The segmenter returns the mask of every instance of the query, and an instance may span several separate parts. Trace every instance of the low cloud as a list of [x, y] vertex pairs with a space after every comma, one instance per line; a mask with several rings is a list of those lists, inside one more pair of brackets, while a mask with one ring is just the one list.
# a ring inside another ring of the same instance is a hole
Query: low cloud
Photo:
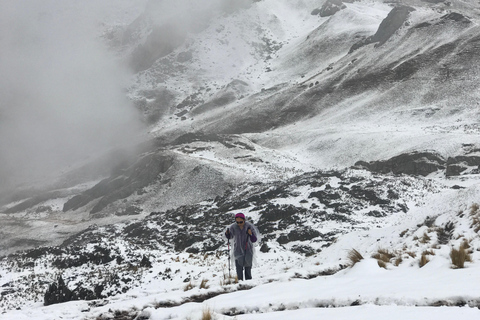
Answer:
[[130, 74], [117, 64], [98, 36], [98, 22], [105, 7], [95, 5], [98, 1], [88, 0], [79, 2], [52, 0], [3, 0], [0, 16], [0, 108], [0, 192], [21, 181], [30, 181], [50, 175], [87, 158], [93, 158], [99, 153], [105, 150], [134, 143], [144, 131], [139, 116], [126, 96], [125, 90]]

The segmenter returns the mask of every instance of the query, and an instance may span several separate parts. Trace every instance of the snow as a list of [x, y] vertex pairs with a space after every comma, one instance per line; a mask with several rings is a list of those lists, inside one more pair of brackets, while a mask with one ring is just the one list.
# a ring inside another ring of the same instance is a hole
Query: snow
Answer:
[[[388, 319], [418, 319], [433, 318], [442, 320], [457, 317], [468, 319], [477, 319], [480, 315], [478, 289], [480, 278], [480, 267], [476, 264], [464, 269], [453, 270], [442, 258], [435, 258], [422, 269], [405, 265], [392, 270], [388, 270], [378, 267], [376, 259], [364, 259], [353, 267], [331, 276], [321, 276], [310, 280], [300, 279], [289, 279], [258, 285], [252, 289], [222, 294], [201, 303], [187, 303], [171, 308], [159, 308], [147, 307], [166, 298], [172, 299], [180, 293], [171, 292], [167, 294], [155, 293], [152, 286], [144, 297], [135, 298], [135, 293], [131, 293], [111, 302], [106, 306], [90, 309], [87, 302], [72, 302], [46, 307], [38, 306], [24, 310], [13, 311], [0, 315], [0, 319], [92, 319], [111, 310], [128, 310], [135, 307], [150, 315], [150, 319], [200, 319], [203, 311], [209, 309], [217, 319], [234, 319], [224, 314], [232, 310], [246, 314], [235, 315], [236, 319], [316, 319], [326, 317], [330, 319], [363, 319], [382, 318], [382, 314], [389, 315]], [[449, 307], [430, 307], [437, 302], [450, 303]]]
[[[269, 243], [272, 247], [269, 253], [259, 253], [259, 266], [253, 269], [253, 280], [240, 283], [250, 287], [241, 288], [239, 284], [227, 284], [221, 283], [228, 272], [227, 260], [222, 257], [196, 255], [184, 253], [177, 254], [168, 252], [137, 252], [155, 256], [152, 269], [142, 273], [138, 286], [125, 293], [98, 302], [78, 301], [44, 307], [40, 301], [32, 304], [28, 303], [19, 310], [5, 310], [0, 319], [112, 319], [114, 312], [130, 312], [152, 319], [201, 319], [203, 311], [209, 310], [216, 319], [374, 319], [384, 317], [391, 319], [420, 319], [433, 318], [441, 320], [459, 317], [466, 319], [476, 319], [480, 316], [478, 286], [480, 282], [480, 253], [477, 249], [480, 245], [478, 234], [473, 231], [468, 216], [459, 219], [458, 212], [470, 210], [463, 204], [474, 203], [480, 187], [477, 183], [459, 191], [448, 189], [427, 196], [421, 204], [412, 207], [410, 211], [392, 216], [383, 228], [357, 228], [340, 237], [329, 247], [314, 256], [305, 257]], [[440, 226], [453, 219], [457, 219], [453, 243], [446, 245], [434, 245], [435, 241], [423, 243], [418, 240], [426, 232], [434, 239], [436, 233], [428, 226], [417, 226], [429, 216], [435, 217], [436, 225]], [[464, 269], [453, 269], [449, 255], [451, 246], [457, 247], [463, 239], [470, 239], [472, 262], [467, 262]], [[363, 260], [332, 275], [321, 275], [322, 271], [336, 268], [339, 264], [346, 264], [346, 256], [353, 247], [364, 256]], [[385, 268], [380, 267], [377, 260], [368, 256], [384, 248], [403, 258], [400, 264], [387, 263]], [[28, 272], [17, 273], [0, 270], [0, 284], [13, 283]], [[427, 264], [419, 268], [418, 257], [425, 250], [433, 251]], [[209, 294], [213, 296], [201, 302], [187, 302], [189, 297]], [[186, 283], [181, 279], [189, 275], [194, 288], [184, 292]], [[34, 269], [37, 275], [52, 271], [46, 270], [40, 265]], [[207, 279], [209, 288], [203, 289], [198, 287], [202, 279]], [[158, 275], [174, 275], [171, 280]], [[166, 302], [172, 303], [171, 307], [161, 306]], [[122, 243], [117, 243], [120, 249], [126, 250]], [[64, 277], [74, 276], [67, 273]], [[411, 256], [416, 252], [417, 258]]]
[[[417, 190], [424, 193], [411, 200], [408, 212], [398, 212], [381, 224], [363, 215], [377, 207], [363, 208], [353, 214], [359, 223], [346, 229], [332, 245], [312, 256], [306, 257], [288, 250], [292, 243], [284, 247], [273, 243], [269, 253], [259, 253], [259, 266], [253, 269], [253, 280], [241, 283], [252, 287], [246, 289], [237, 284], [222, 284], [229, 268], [224, 258], [162, 251], [154, 253], [140, 248], [135, 254], [151, 254], [154, 258], [152, 269], [143, 271], [133, 280], [138, 286], [126, 292], [95, 303], [84, 301], [69, 302], [45, 307], [38, 295], [22, 304], [18, 309], [3, 310], [0, 319], [39, 319], [112, 319], [116, 311], [126, 311], [152, 319], [201, 319], [203, 311], [210, 310], [216, 319], [439, 319], [479, 319], [480, 241], [478, 233], [473, 230], [468, 215], [459, 218], [459, 212], [468, 212], [471, 205], [477, 202], [480, 189], [477, 175], [456, 180], [432, 176], [428, 178], [443, 187]], [[194, 142], [188, 148], [172, 150], [232, 175], [265, 180], [291, 177], [298, 173], [320, 168], [347, 167], [357, 160], [386, 159], [406, 150], [425, 149], [434, 146], [446, 156], [458, 154], [460, 144], [478, 142], [479, 128], [466, 123], [438, 122], [398, 120], [387, 104], [377, 104], [379, 92], [373, 91], [344, 101], [335, 108], [297, 124], [293, 124], [261, 134], [244, 134], [238, 141], [254, 147], [255, 153], [247, 149], [235, 154], [221, 144]], [[362, 35], [372, 35], [391, 7], [378, 1], [364, 1], [347, 4], [347, 9], [330, 18], [312, 17], [307, 9], [319, 6], [318, 1], [300, 1], [298, 5], [303, 5], [301, 15], [294, 2], [266, 0], [257, 3], [242, 16], [232, 18], [233, 23], [221, 18], [204, 33], [198, 35], [197, 60], [191, 70], [194, 84], [181, 88], [188, 94], [207, 80], [215, 81], [216, 89], [236, 78], [249, 80], [249, 90], [256, 90], [271, 82], [296, 81], [303, 70], [292, 64], [293, 48], [300, 45], [318, 28], [336, 27], [330, 35], [332, 41], [356, 29]], [[259, 62], [249, 44], [257, 38], [243, 32], [246, 28], [253, 28], [259, 20], [266, 21], [263, 32], [283, 46], [271, 54], [279, 58], [277, 62]], [[31, 271], [12, 271], [0, 268], [0, 301], [7, 296], [6, 289], [24, 276], [40, 276], [53, 281], [56, 273], [37, 264]], [[105, 20], [111, 25], [123, 25], [141, 12], [135, 1], [124, 0], [114, 12], [105, 4], [105, 10], [112, 14]], [[445, 245], [435, 244], [436, 230], [420, 225], [429, 217], [434, 217], [438, 227], [453, 221], [457, 222], [453, 241]], [[452, 247], [458, 247], [464, 239], [470, 240], [472, 260], [462, 269], [453, 269], [449, 255]], [[63, 221], [84, 219], [81, 214], [56, 216], [57, 221], [26, 221], [47, 239], [57, 237], [48, 227]], [[370, 256], [381, 249], [389, 249], [403, 261], [397, 266], [389, 262], [384, 269]], [[327, 276], [321, 273], [349, 263], [346, 258], [350, 249], [357, 249], [365, 258], [354, 265]], [[298, 204], [313, 191], [323, 190], [323, 186], [315, 190], [305, 187], [299, 188], [297, 197], [275, 199], [272, 204]], [[159, 85], [146, 73], [139, 76], [139, 84], [130, 94]], [[431, 10], [422, 9], [412, 13], [412, 23], [441, 15]], [[339, 226], [328, 221], [319, 226], [310, 224], [324, 234]], [[59, 212], [64, 199], [51, 199], [43, 204]], [[420, 268], [418, 261], [420, 255], [427, 250], [434, 252], [426, 265]], [[169, 88], [180, 87], [185, 83], [173, 77], [162, 84]], [[191, 296], [211, 294], [216, 295], [201, 302], [186, 302]], [[218, 41], [217, 32], [230, 41], [221, 43], [212, 54], [211, 41]], [[327, 61], [309, 70], [308, 76], [314, 76], [332, 61]], [[404, 106], [405, 111], [421, 111], [426, 106], [413, 104]], [[264, 164], [241, 160], [255, 156], [270, 161]], [[362, 111], [368, 104], [375, 105], [376, 117]], [[190, 277], [195, 288], [184, 292], [186, 276]], [[255, 220], [259, 213], [249, 206], [244, 212]], [[151, 130], [163, 131], [166, 126], [177, 127], [177, 123], [164, 123]], [[283, 68], [275, 74], [268, 75], [263, 70], [267, 67]], [[119, 241], [115, 244], [120, 252], [127, 253], [127, 245]], [[346, 46], [339, 49], [339, 55], [330, 59], [341, 62]], [[198, 287], [201, 279], [208, 279], [210, 288], [204, 289]], [[97, 223], [102, 224], [122, 221], [106, 217]], [[430, 244], [419, 241], [425, 234], [434, 239]], [[79, 226], [62, 226], [57, 228], [70, 232]], [[456, 183], [466, 188], [461, 190], [447, 189]], [[89, 272], [71, 269], [64, 276], [75, 276], [74, 272]], [[331, 187], [340, 187], [339, 181], [332, 178]], [[310, 207], [317, 199], [309, 199], [305, 206]], [[394, 59], [390, 54], [384, 53], [383, 60]], [[208, 74], [202, 75], [204, 66], [210, 66]], [[170, 302], [176, 306], [161, 307], [164, 302]], [[279, 145], [276, 150], [265, 147]], [[39, 214], [36, 218], [44, 218], [46, 214]], [[16, 225], [11, 231], [20, 232]], [[23, 218], [11, 215], [4, 218]], [[187, 45], [177, 51], [189, 49]], [[92, 277], [100, 276], [92, 271]], [[180, 124], [186, 127], [194, 124]]]

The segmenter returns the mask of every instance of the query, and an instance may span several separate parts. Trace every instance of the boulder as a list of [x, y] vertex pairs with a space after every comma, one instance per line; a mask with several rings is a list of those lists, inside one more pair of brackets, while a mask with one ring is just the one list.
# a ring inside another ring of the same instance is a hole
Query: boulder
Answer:
[[350, 53], [366, 45], [373, 43], [377, 43], [376, 47], [384, 44], [406, 21], [410, 13], [416, 9], [408, 6], [397, 6], [391, 10], [385, 19], [381, 23], [377, 31], [374, 35], [367, 38], [354, 44], [351, 48], [349, 52]]
[[429, 152], [413, 152], [400, 155], [384, 161], [373, 161], [371, 162], [359, 161], [355, 163], [355, 167], [362, 167], [372, 172], [383, 173], [406, 174], [419, 176], [426, 176], [439, 170], [444, 170], [446, 166], [446, 162], [443, 157], [435, 153]]
[[61, 275], [56, 282], [50, 284], [44, 296], [44, 306], [77, 300], [94, 300], [102, 297], [101, 293], [103, 290], [103, 286], [95, 286], [94, 291], [79, 286], [72, 291], [66, 285]]
[[480, 156], [459, 156], [455, 157], [451, 157], [447, 159], [447, 163], [446, 174], [447, 177], [460, 175], [463, 173], [468, 172], [477, 174], [480, 173]]

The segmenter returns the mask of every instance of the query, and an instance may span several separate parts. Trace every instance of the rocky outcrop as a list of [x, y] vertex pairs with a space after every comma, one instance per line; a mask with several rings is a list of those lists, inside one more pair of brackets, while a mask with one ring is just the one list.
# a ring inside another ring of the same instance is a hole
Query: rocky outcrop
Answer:
[[369, 44], [376, 43], [376, 46], [380, 46], [386, 42], [406, 21], [410, 13], [416, 9], [406, 6], [399, 6], [392, 9], [388, 15], [381, 23], [377, 31], [374, 35], [367, 38], [363, 40], [358, 42], [352, 46], [349, 52], [350, 53], [364, 46]]
[[466, 173], [475, 174], [480, 174], [480, 156], [470, 156], [464, 155], [466, 156], [460, 156], [448, 158], [447, 162], [446, 175], [448, 177], [461, 175]]
[[346, 5], [343, 3], [351, 3], [355, 0], [327, 0], [323, 5], [321, 8], [313, 10], [311, 13], [313, 15], [318, 15], [322, 17], [332, 16], [333, 15], [337, 12], [341, 10], [346, 8]]
[[355, 163], [355, 166], [364, 168], [374, 172], [382, 173], [405, 174], [421, 176], [426, 176], [439, 170], [444, 170], [446, 167], [446, 162], [444, 158], [437, 154], [428, 152], [411, 152], [413, 153], [402, 154], [387, 160], [367, 162], [363, 161], [359, 161]]
[[44, 306], [77, 300], [92, 300], [97, 299], [102, 297], [101, 294], [103, 290], [102, 286], [96, 286], [94, 291], [79, 286], [73, 290], [70, 290], [66, 285], [61, 275], [56, 282], [50, 284], [47, 291], [44, 296]]
[[355, 162], [355, 167], [361, 167], [373, 172], [382, 173], [404, 174], [425, 176], [438, 171], [444, 171], [446, 177], [465, 175], [463, 174], [480, 174], [480, 156], [474, 155], [463, 155], [447, 158], [446, 160], [441, 156], [435, 153], [427, 152], [415, 152], [404, 154], [385, 160], [368, 162], [362, 161]]

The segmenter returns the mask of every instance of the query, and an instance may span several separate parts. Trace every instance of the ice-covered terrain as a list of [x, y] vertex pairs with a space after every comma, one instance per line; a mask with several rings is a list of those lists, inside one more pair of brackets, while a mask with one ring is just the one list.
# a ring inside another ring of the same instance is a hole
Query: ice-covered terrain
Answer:
[[[15, 114], [5, 108], [7, 128], [32, 128], [9, 140], [8, 130], [2, 129], [1, 177], [5, 177], [0, 193], [0, 319], [206, 319], [208, 313], [215, 319], [443, 319], [479, 317], [480, 205], [479, 78], [480, 4], [458, 1], [231, 0], [227, 1], [130, 0], [75, 3], [50, 0], [25, 12], [19, 2], [5, 1], [8, 23], [2, 23], [2, 41], [11, 45], [1, 66], [7, 70], [4, 87], [27, 90], [26, 99], [9, 99], [32, 112]], [[229, 275], [226, 240], [221, 236], [236, 212], [244, 212], [264, 235], [257, 245], [258, 265], [253, 270], [253, 280], [237, 283]], [[24, 61], [46, 74], [29, 80], [27, 71], [14, 77], [11, 72]], [[38, 35], [37, 52], [16, 50], [30, 47], [8, 35]], [[35, 101], [56, 116], [47, 122], [27, 107]], [[34, 168], [44, 168], [42, 183], [35, 179], [16, 185], [11, 182], [30, 174]], [[126, 108], [138, 111], [143, 122], [143, 135], [138, 136], [139, 123]], [[136, 133], [128, 148], [117, 143]], [[14, 143], [29, 138], [24, 151]], [[39, 44], [50, 40], [60, 51]], [[49, 105], [65, 105], [60, 114]], [[97, 144], [89, 145], [87, 137], [98, 137]], [[118, 112], [119, 123], [108, 119]], [[355, 251], [364, 258], [354, 263]], [[48, 33], [36, 32], [42, 29], [48, 21]], [[128, 81], [124, 78], [127, 68], [132, 73]], [[88, 40], [77, 47], [75, 39]], [[42, 99], [32, 99], [40, 89]]]

